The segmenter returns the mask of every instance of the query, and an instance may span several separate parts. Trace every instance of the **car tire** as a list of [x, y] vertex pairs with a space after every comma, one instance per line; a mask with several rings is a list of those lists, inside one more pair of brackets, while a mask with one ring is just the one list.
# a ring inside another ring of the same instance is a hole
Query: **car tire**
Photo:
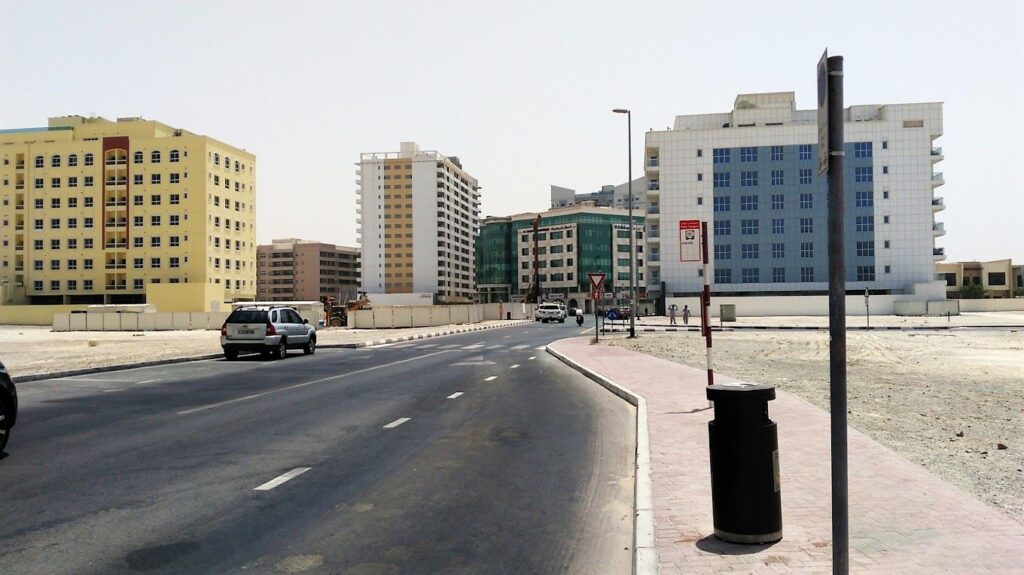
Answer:
[[227, 361], [233, 361], [237, 359], [239, 354], [238, 350], [234, 349], [224, 349], [224, 356]]
[[287, 356], [287, 343], [286, 338], [282, 337], [278, 345], [271, 352], [272, 356], [276, 359], [285, 359]]
[[6, 402], [0, 400], [0, 454], [2, 454], [9, 438], [11, 429], [10, 422], [13, 416], [12, 409]]
[[316, 337], [311, 336], [303, 348], [303, 353], [306, 355], [311, 355], [315, 353], [316, 345]]
[[563, 323], [563, 324], [565, 323], [565, 319], [563, 318], [559, 320], [559, 323]]

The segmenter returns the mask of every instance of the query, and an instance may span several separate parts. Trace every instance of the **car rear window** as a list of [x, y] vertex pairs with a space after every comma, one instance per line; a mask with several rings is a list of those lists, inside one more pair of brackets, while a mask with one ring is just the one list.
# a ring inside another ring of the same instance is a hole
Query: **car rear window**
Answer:
[[544, 304], [540, 306], [540, 309], [547, 310], [558, 310], [560, 309], [557, 305], [553, 304]]
[[267, 323], [267, 312], [262, 310], [235, 310], [230, 315], [227, 320], [228, 323]]

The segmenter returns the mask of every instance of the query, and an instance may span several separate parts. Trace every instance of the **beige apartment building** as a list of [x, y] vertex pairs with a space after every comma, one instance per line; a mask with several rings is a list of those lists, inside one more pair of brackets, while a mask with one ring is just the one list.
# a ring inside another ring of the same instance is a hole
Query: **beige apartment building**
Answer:
[[940, 263], [936, 264], [937, 279], [945, 280], [947, 297], [959, 298], [961, 287], [971, 285], [980, 285], [984, 290], [984, 298], [1004, 298], [1013, 297], [1016, 291], [1024, 289], [1024, 266], [1014, 265], [1011, 259], [1005, 259], [984, 262], [978, 261]]
[[69, 116], [51, 118], [46, 127], [0, 130], [0, 306], [154, 303], [159, 311], [221, 311], [228, 302], [253, 299], [256, 293], [255, 190], [255, 155], [209, 137], [140, 118], [120, 118], [115, 121], [97, 117]]
[[359, 186], [357, 204], [363, 287], [368, 293], [430, 293], [438, 303], [463, 303], [473, 301], [476, 296], [474, 260], [474, 243], [479, 231], [480, 187], [476, 179], [466, 172], [457, 156], [447, 157], [436, 151], [421, 151], [414, 142], [402, 142], [399, 152], [362, 153], [357, 172]]
[[257, 301], [325, 301], [330, 296], [337, 303], [356, 298], [360, 283], [360, 253], [358, 248], [342, 246], [315, 241], [290, 238], [273, 240], [271, 244], [259, 245], [257, 251]]

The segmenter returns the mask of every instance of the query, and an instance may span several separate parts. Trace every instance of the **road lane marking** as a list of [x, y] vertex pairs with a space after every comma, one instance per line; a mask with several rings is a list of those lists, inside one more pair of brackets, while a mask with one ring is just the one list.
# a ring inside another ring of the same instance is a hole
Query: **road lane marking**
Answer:
[[483, 381], [492, 381], [496, 379], [498, 377], [496, 376], [490, 376], [484, 379], [486, 380]]
[[493, 345], [486, 348], [486, 349], [491, 350], [500, 349], [504, 347], [503, 344], [496, 344], [498, 345]]
[[443, 354], [449, 352], [443, 350], [376, 366], [369, 367], [351, 372], [335, 375], [262, 392], [181, 411], [177, 412], [177, 415], [187, 415], [257, 398], [276, 393], [304, 387], [328, 381], [345, 378], [351, 376], [426, 358], [437, 355]]
[[525, 344], [522, 344], [514, 346], [510, 349], [515, 350], [520, 350], [528, 348], [529, 346]]
[[474, 344], [470, 345], [467, 345], [461, 348], [464, 350], [469, 350], [482, 348], [484, 346], [481, 344]]
[[515, 369], [519, 367], [519, 364], [514, 364], [510, 366], [510, 369]]
[[455, 399], [463, 395], [463, 392], [456, 392], [446, 397], [448, 398], [446, 399]]
[[416, 349], [423, 349], [435, 347], [439, 344], [434, 343], [430, 343], [428, 344], [423, 344], [416, 346]]
[[102, 391], [105, 393], [119, 392], [124, 390], [123, 388], [120, 388], [116, 389], [106, 389]]
[[531, 356], [527, 359], [532, 360], [536, 359], [536, 356]]
[[512, 337], [509, 335], [507, 335], [502, 338], [506, 339]]
[[388, 424], [383, 426], [383, 429], [392, 429], [397, 427], [403, 424], [412, 418], [400, 418]]
[[161, 377], [156, 379], [152, 379], [134, 383], [134, 385], [142, 385], [156, 382], [161, 381]]
[[439, 349], [450, 349], [460, 347], [461, 344], [447, 344], [439, 347]]
[[268, 491], [302, 474], [311, 469], [310, 467], [298, 467], [280, 476], [253, 489], [259, 491]]
[[539, 350], [545, 350], [546, 348], [546, 346], [539, 346], [534, 348], [534, 349]]

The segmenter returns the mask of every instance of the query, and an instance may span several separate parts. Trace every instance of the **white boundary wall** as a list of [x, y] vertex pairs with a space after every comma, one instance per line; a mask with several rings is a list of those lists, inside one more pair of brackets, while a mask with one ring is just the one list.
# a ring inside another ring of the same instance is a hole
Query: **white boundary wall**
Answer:
[[503, 319], [510, 313], [513, 320], [532, 319], [535, 307], [530, 304], [493, 304], [410, 306], [375, 306], [371, 309], [349, 312], [349, 327], [364, 329], [408, 327], [425, 327], [456, 324], [464, 324]]
[[160, 331], [183, 330], [219, 330], [230, 312], [160, 312], [156, 313], [58, 313], [53, 316], [52, 328], [54, 332], [75, 331]]
[[1006, 311], [1024, 311], [1024, 298], [1004, 298], [1000, 299], [960, 299], [960, 310], [964, 312], [983, 312]]

